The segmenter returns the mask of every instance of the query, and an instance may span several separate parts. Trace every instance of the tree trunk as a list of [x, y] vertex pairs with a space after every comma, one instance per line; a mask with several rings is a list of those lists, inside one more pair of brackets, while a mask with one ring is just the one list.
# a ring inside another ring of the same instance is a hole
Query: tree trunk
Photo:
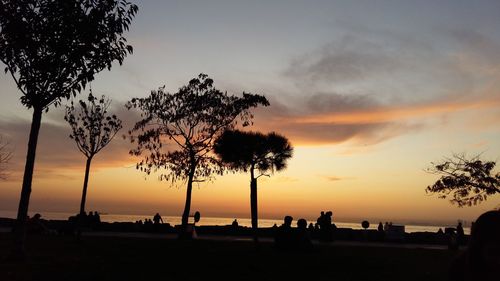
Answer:
[[35, 107], [34, 108], [29, 138], [23, 181], [19, 204], [17, 218], [14, 228], [14, 248], [11, 257], [15, 259], [23, 259], [25, 255], [26, 220], [28, 213], [28, 209], [31, 190], [35, 159], [38, 137], [40, 128], [43, 109]]
[[191, 171], [188, 177], [187, 187], [187, 191], [185, 205], [184, 211], [182, 217], [182, 229], [184, 230], [186, 227], [188, 223], [191, 202], [192, 186], [194, 174], [194, 171]]
[[250, 184], [251, 190], [250, 198], [251, 200], [251, 221], [253, 232], [253, 238], [255, 242], [258, 242], [258, 221], [257, 200], [257, 180], [254, 176], [254, 173], [252, 168], [251, 173], [251, 186]]
[[85, 207], [87, 191], [88, 182], [90, 167], [92, 159], [92, 155], [91, 157], [88, 157], [86, 163], [86, 167], [84, 179], [82, 195], [80, 207], [80, 215], [82, 216], [85, 211]]

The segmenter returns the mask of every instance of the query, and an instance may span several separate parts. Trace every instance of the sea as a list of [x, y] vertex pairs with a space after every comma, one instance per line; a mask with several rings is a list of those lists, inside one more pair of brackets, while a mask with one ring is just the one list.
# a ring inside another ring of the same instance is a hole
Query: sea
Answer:
[[[251, 222], [250, 218], [242, 218], [234, 217], [230, 218], [222, 217], [204, 217], [202, 216], [200, 221], [196, 224], [202, 226], [223, 226], [230, 225], [236, 219], [239, 225], [249, 227], [251, 226]], [[101, 221], [106, 222], [135, 222], [139, 220], [143, 221], [147, 218], [152, 219], [153, 213], [151, 216], [141, 215], [113, 214], [100, 214]], [[441, 225], [435, 224], [431, 225], [419, 224], [405, 224], [394, 222], [393, 224], [405, 226], [405, 232], [409, 233], [418, 232], [437, 232], [440, 228], [444, 230], [447, 227], [454, 227], [457, 225]], [[74, 213], [57, 212], [38, 212], [41, 214], [43, 219], [52, 220], [65, 220], [74, 215]], [[284, 221], [281, 219], [259, 219], [258, 223], [260, 228], [271, 227], [275, 225], [281, 225]], [[335, 225], [340, 228], [363, 229], [361, 225], [361, 221], [357, 222], [348, 222], [336, 221], [334, 220]], [[169, 223], [172, 225], [177, 225], [181, 223], [181, 216], [162, 216], [164, 223]], [[16, 218], [18, 212], [7, 210], [0, 210], [0, 218]], [[377, 229], [378, 226], [378, 222], [372, 222], [368, 229]], [[470, 228], [466, 223], [464, 229], [465, 234], [470, 234]], [[30, 212], [30, 216], [34, 215], [36, 212]]]

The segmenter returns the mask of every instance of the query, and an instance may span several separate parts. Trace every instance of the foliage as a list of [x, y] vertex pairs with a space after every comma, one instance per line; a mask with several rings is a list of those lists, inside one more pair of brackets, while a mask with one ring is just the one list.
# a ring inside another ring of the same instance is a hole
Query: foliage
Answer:
[[214, 147], [214, 151], [220, 158], [230, 169], [235, 170], [245, 171], [256, 169], [263, 175], [269, 171], [273, 172], [282, 170], [286, 168], [286, 161], [293, 156], [293, 149], [287, 138], [276, 133], [272, 132], [266, 135], [259, 132], [245, 132], [238, 130], [227, 130], [218, 138]]
[[22, 94], [21, 101], [24, 106], [47, 110], [51, 104], [58, 105], [63, 98], [69, 98], [76, 95], [86, 84], [94, 79], [94, 74], [106, 68], [110, 69], [113, 61], [117, 61], [121, 64], [128, 53], [132, 53], [133, 49], [122, 35], [129, 27], [130, 22], [139, 8], [125, 0], [105, 0], [101, 1], [87, 0], [62, 1], [56, 0], [0, 0], [0, 60], [6, 65], [5, 72], [10, 72]]
[[[205, 74], [201, 74], [196, 78], [192, 79], [187, 85], [180, 88], [177, 92], [172, 94], [165, 91], [165, 87], [161, 87], [145, 98], [135, 98], [126, 104], [128, 109], [135, 108], [139, 110], [143, 119], [137, 122], [129, 134], [131, 142], [137, 145], [130, 153], [137, 156], [147, 153], [143, 159], [137, 164], [137, 168], [149, 174], [154, 171], [166, 168], [167, 173], [162, 173], [160, 179], [173, 181], [180, 180], [187, 180], [191, 177], [193, 182], [205, 181], [210, 178], [213, 173], [222, 173], [222, 167], [211, 152], [214, 141], [224, 130], [234, 128], [239, 119], [243, 126], [251, 125], [253, 116], [249, 109], [259, 105], [268, 106], [270, 102], [263, 96], [243, 92], [242, 97], [233, 96], [214, 88], [212, 79]], [[172, 145], [178, 146], [176, 151]]]
[[444, 199], [451, 195], [451, 204], [457, 204], [459, 207], [475, 205], [487, 199], [488, 196], [500, 193], [500, 173], [492, 173], [497, 162], [491, 161], [482, 161], [478, 155], [469, 159], [463, 154], [455, 154], [450, 158], [446, 158], [440, 163], [432, 163], [432, 167], [427, 170], [428, 172], [442, 176], [434, 184], [426, 188], [426, 192], [431, 193], [438, 193], [440, 198]]
[[108, 114], [108, 109], [110, 105], [111, 101], [103, 95], [99, 98], [95, 97], [90, 93], [86, 102], [81, 99], [76, 107], [72, 101], [70, 106], [66, 107], [65, 119], [69, 124], [72, 131], [70, 135], [71, 139], [75, 140], [78, 148], [87, 158], [91, 158], [107, 145], [113, 139], [116, 134], [122, 127], [122, 122], [117, 116]]
[[5, 167], [8, 163], [12, 156], [12, 152], [10, 150], [8, 146], [9, 145], [6, 141], [5, 143], [0, 135], [0, 179], [6, 180], [5, 179], [7, 178], [6, 169]]

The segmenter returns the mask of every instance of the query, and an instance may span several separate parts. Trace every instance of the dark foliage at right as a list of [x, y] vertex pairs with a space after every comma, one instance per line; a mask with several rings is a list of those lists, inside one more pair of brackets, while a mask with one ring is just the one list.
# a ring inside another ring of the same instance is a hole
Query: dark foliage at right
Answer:
[[500, 193], [500, 173], [494, 174], [493, 170], [496, 164], [494, 161], [482, 161], [478, 155], [469, 159], [463, 154], [455, 154], [450, 158], [446, 158], [440, 163], [433, 163], [431, 168], [427, 169], [428, 172], [442, 176], [434, 184], [426, 188], [426, 192], [439, 194], [439, 197], [445, 199], [451, 196], [450, 203], [459, 205], [459, 207], [475, 205], [485, 200], [490, 196]]

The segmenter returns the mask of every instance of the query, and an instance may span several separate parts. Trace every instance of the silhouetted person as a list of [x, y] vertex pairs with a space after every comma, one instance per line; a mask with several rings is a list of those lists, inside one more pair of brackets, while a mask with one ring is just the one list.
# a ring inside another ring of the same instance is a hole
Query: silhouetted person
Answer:
[[36, 213], [32, 218], [28, 219], [27, 232], [33, 234], [39, 234], [48, 233], [48, 229], [41, 220], [41, 215], [38, 213]]
[[237, 219], [234, 219], [233, 223], [232, 221], [232, 226], [233, 228], [237, 228], [239, 224], [238, 225]]
[[87, 221], [86, 226], [93, 228], [95, 224], [95, 217], [94, 212], [90, 211], [87, 217]]
[[293, 217], [289, 216], [285, 216], [284, 221], [284, 222], [277, 230], [275, 237], [275, 246], [279, 249], [290, 249], [292, 246], [293, 239], [293, 235], [291, 225], [292, 225]]
[[154, 223], [155, 225], [159, 225], [161, 221], [162, 224], [163, 222], [162, 218], [159, 213], [156, 213], [154, 217], [153, 218]]
[[144, 230], [145, 232], [149, 232], [152, 231], [153, 227], [153, 223], [151, 219], [146, 218], [144, 222]]
[[95, 210], [94, 219], [96, 224], [99, 225], [101, 222], [100, 214], [96, 211]]
[[314, 232], [315, 228], [313, 224], [314, 223], [309, 223], [308, 227], [308, 231], [311, 233]]
[[323, 223], [325, 214], [323, 210], [322, 212], [321, 210], [320, 215], [317, 219], [316, 223], [320, 228]]
[[312, 249], [312, 245], [311, 240], [309, 234], [307, 230], [307, 221], [304, 219], [299, 219], [297, 222], [297, 229], [295, 234], [295, 238], [293, 242], [294, 245], [297, 249], [302, 250], [307, 250]]
[[384, 227], [382, 223], [383, 222], [379, 222], [377, 230], [378, 231], [377, 235], [378, 233], [378, 239], [382, 241], [385, 239], [385, 234]]
[[322, 218], [320, 221], [320, 239], [323, 241], [328, 242], [333, 241], [332, 220], [332, 213], [333, 212], [329, 211], [325, 213], [322, 212]]
[[472, 226], [471, 230], [471, 234], [468, 247], [452, 264], [450, 271], [449, 280], [475, 280], [486, 281], [499, 280], [500, 272], [500, 211], [496, 210], [487, 212], [481, 215]]
[[461, 222], [459, 222], [456, 228], [457, 240], [457, 241], [459, 245], [464, 243], [464, 240], [465, 236], [463, 227]]
[[442, 229], [443, 228], [439, 228], [437, 232], [438, 235], [443, 235], [444, 233]]

